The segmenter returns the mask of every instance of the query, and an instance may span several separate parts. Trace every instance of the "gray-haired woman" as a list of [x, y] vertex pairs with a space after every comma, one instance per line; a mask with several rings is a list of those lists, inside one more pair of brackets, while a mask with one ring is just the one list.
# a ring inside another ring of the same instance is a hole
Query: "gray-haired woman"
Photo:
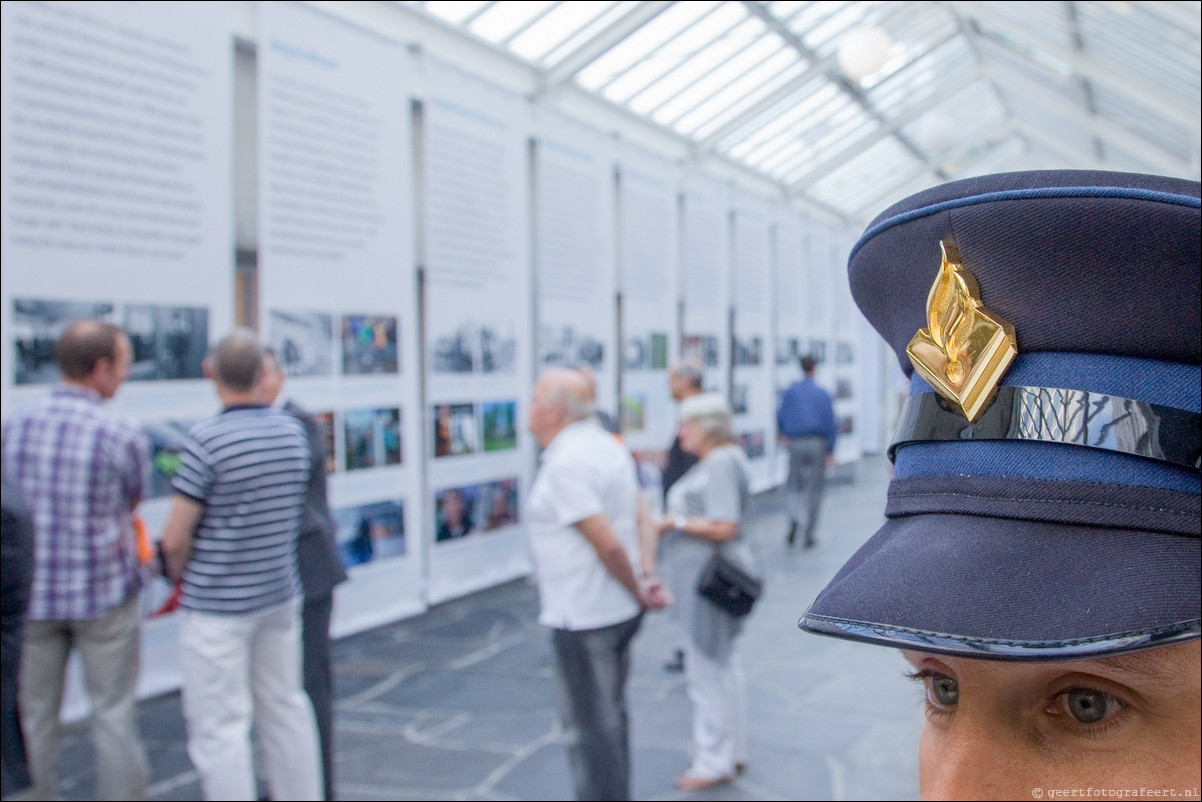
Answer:
[[690, 769], [675, 782], [680, 790], [699, 790], [733, 780], [746, 763], [746, 690], [737, 641], [744, 619], [732, 616], [696, 592], [700, 576], [716, 547], [723, 549], [725, 555], [750, 570], [754, 564], [742, 537], [743, 522], [749, 499], [745, 455], [735, 443], [730, 405], [717, 393], [704, 393], [685, 399], [679, 407], [681, 447], [700, 459], [671, 489], [666, 500], [666, 516], [656, 524], [660, 539], [660, 574], [676, 600], [669, 610], [686, 634], [686, 664], [688, 693], [693, 707], [693, 748]]

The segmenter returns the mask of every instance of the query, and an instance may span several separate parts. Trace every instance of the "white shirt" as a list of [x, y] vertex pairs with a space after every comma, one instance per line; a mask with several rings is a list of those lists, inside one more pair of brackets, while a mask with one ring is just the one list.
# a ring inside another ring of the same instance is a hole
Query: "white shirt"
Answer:
[[636, 526], [638, 489], [634, 462], [626, 448], [592, 419], [569, 424], [555, 437], [542, 454], [541, 465], [529, 497], [527, 526], [540, 594], [540, 623], [549, 627], [571, 630], [596, 629], [629, 620], [639, 613], [641, 605], [608, 571], [588, 539], [573, 524], [597, 514], [603, 513], [634, 566], [639, 564]]

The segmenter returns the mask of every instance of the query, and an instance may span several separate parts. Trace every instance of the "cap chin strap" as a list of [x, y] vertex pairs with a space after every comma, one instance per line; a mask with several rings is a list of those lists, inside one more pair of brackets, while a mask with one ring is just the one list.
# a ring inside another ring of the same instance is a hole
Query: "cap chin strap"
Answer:
[[911, 443], [964, 440], [1015, 440], [1067, 444], [1139, 456], [1202, 472], [1202, 415], [1181, 409], [1094, 392], [1044, 387], [1002, 386], [977, 420], [970, 423], [956, 407], [934, 392], [916, 393], [905, 400], [888, 454], [892, 461], [898, 448]]

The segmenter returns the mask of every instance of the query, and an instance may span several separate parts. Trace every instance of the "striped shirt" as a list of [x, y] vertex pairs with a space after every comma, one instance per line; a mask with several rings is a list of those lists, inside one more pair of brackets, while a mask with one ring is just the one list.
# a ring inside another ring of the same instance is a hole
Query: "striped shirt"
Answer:
[[303, 427], [292, 415], [263, 406], [230, 407], [218, 416], [193, 427], [173, 483], [175, 491], [205, 506], [194, 536], [191, 555], [183, 575], [181, 606], [197, 612], [234, 615], [250, 613], [286, 603], [298, 594], [295, 541], [298, 533], [309, 473], [309, 450]]
[[19, 488], [33, 516], [35, 528], [35, 570], [28, 616], [35, 620], [91, 620], [109, 614], [141, 588], [131, 515], [149, 481], [150, 462], [148, 439], [137, 423], [103, 409], [98, 392], [77, 385], [61, 384], [50, 395], [13, 414], [4, 422], [1, 449], [4, 476]]

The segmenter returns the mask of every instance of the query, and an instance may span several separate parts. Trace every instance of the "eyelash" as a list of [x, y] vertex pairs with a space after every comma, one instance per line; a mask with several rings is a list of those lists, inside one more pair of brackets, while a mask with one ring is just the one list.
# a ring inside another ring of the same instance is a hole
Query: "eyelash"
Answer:
[[[1086, 686], [1072, 686], [1056, 692], [1044, 707], [1044, 711], [1055, 720], [1057, 725], [1080, 737], [1089, 738], [1102, 738], [1123, 723], [1130, 706], [1121, 699], [1113, 694], [1103, 690]], [[1089, 724], [1078, 722], [1065, 709], [1067, 695], [1076, 691], [1088, 691], [1102, 694], [1110, 705], [1117, 706], [1118, 710], [1100, 722]], [[953, 715], [956, 709], [938, 705], [932, 701], [929, 681], [937, 677], [946, 677], [947, 675], [928, 669], [904, 673], [905, 678], [922, 683], [923, 699], [927, 716], [933, 718], [940, 718]]]
[[931, 692], [928, 681], [936, 677], [946, 677], [946, 675], [927, 669], [913, 672], [908, 672], [903, 675], [908, 679], [920, 682], [923, 692], [923, 699], [926, 715], [931, 718], [939, 718], [954, 715], [954, 708], [948, 708], [937, 705], [931, 700]]
[[[1126, 719], [1129, 705], [1113, 694], [1100, 689], [1086, 686], [1072, 686], [1061, 690], [1054, 694], [1044, 710], [1055, 719], [1057, 724], [1080, 737], [1089, 738], [1101, 738], [1120, 725]], [[1076, 721], [1066, 710], [1067, 695], [1075, 691], [1088, 691], [1102, 694], [1110, 705], [1117, 707], [1116, 711], [1103, 720], [1095, 723], [1089, 724]]]

